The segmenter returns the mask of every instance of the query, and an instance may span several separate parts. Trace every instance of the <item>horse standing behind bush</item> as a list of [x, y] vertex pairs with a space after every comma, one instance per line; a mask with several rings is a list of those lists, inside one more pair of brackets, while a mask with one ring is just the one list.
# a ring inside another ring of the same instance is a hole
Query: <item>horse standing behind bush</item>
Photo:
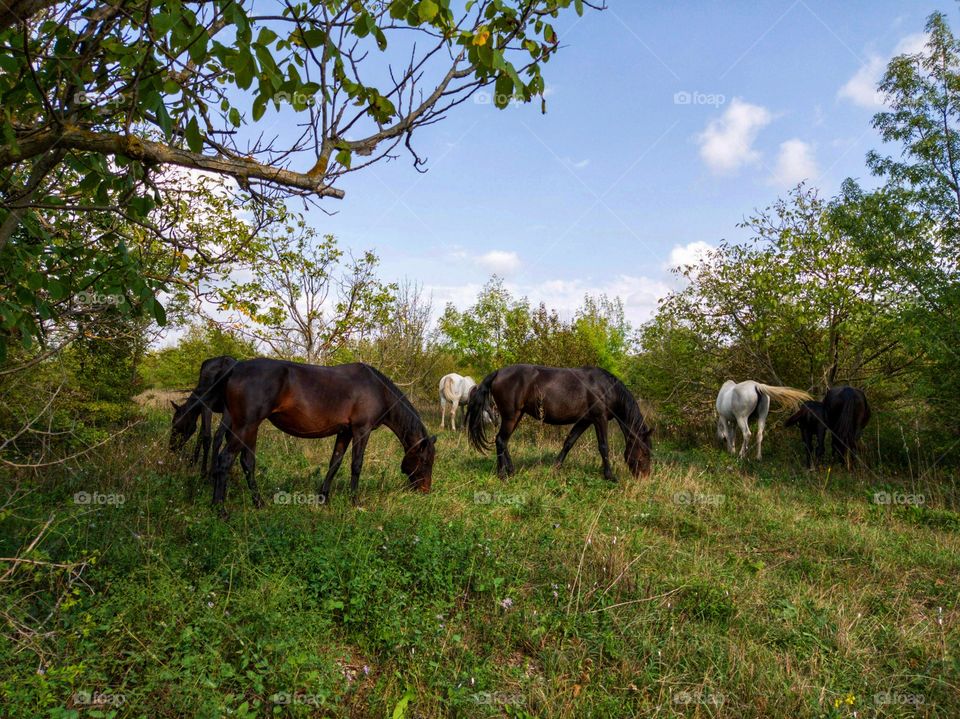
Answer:
[[456, 430], [456, 418], [458, 407], [462, 402], [465, 407], [469, 400], [471, 389], [476, 386], [475, 380], [468, 376], [462, 376], [456, 373], [449, 373], [441, 378], [439, 385], [439, 395], [441, 407], [441, 430], [444, 426], [448, 404], [450, 408], [450, 418], [452, 430]]
[[804, 402], [794, 414], [785, 421], [784, 427], [788, 428], [795, 425], [799, 426], [806, 453], [806, 461], [808, 469], [814, 469], [814, 440], [816, 440], [816, 462], [822, 462], [824, 455], [827, 424], [822, 402], [810, 400]]
[[832, 438], [831, 443], [833, 457], [843, 460], [848, 470], [857, 458], [859, 441], [863, 431], [871, 416], [871, 412], [865, 394], [862, 390], [848, 386], [838, 386], [830, 389], [826, 394], [823, 400], [824, 413]]
[[650, 430], [635, 399], [622, 382], [610, 373], [597, 367], [559, 368], [522, 364], [505, 366], [489, 375], [477, 387], [468, 404], [466, 421], [471, 444], [480, 451], [488, 450], [491, 444], [486, 435], [482, 413], [491, 398], [499, 412], [501, 423], [495, 441], [497, 453], [497, 472], [502, 478], [515, 473], [507, 442], [524, 414], [553, 425], [573, 425], [556, 460], [556, 466], [560, 466], [581, 434], [592, 425], [595, 430], [605, 479], [615, 481], [608, 454], [608, 422], [614, 419], [619, 425], [626, 441], [624, 458], [633, 476], [649, 476], [651, 456]]

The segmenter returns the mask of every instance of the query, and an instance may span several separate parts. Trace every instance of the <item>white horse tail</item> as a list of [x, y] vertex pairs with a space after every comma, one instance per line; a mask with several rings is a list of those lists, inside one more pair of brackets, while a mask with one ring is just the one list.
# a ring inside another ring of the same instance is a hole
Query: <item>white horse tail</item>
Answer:
[[447, 375], [442, 378], [440, 389], [441, 398], [452, 402], [455, 394], [453, 387], [456, 378], [452, 375]]
[[795, 411], [802, 401], [814, 400], [808, 392], [790, 387], [780, 386], [773, 386], [760, 383], [756, 383], [757, 389], [772, 399], [776, 400], [781, 406]]

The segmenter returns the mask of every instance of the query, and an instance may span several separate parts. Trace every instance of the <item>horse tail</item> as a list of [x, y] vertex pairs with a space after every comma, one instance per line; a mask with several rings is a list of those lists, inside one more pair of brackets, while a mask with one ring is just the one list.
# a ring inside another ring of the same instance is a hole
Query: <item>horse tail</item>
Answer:
[[765, 385], [767, 384], [757, 383], [757, 387], [758, 391], [775, 400], [783, 407], [793, 410], [797, 409], [799, 404], [803, 401], [810, 401], [814, 399], [808, 392], [790, 387]]
[[441, 401], [445, 400], [450, 401], [449, 397], [452, 397], [454, 379], [451, 375], [447, 375], [442, 378], [440, 388], [440, 397]]
[[210, 410], [221, 413], [225, 413], [225, 391], [227, 383], [231, 376], [235, 368], [239, 362], [234, 359], [232, 364], [218, 373], [211, 383], [201, 390], [200, 388], [195, 392], [204, 406]]
[[494, 371], [486, 377], [476, 388], [468, 402], [466, 414], [466, 422], [470, 444], [477, 450], [482, 452], [490, 449], [492, 443], [486, 435], [485, 425], [483, 420], [484, 412], [490, 400], [492, 384], [499, 371]]
[[840, 442], [845, 453], [854, 451], [857, 437], [857, 406], [858, 402], [853, 397], [845, 401], [842, 405], [835, 432], [835, 436]]

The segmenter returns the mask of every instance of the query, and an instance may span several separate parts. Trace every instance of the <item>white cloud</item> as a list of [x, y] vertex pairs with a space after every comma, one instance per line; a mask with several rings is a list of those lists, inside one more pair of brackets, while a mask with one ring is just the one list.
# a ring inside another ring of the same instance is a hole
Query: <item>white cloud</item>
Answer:
[[877, 88], [887, 63], [885, 59], [877, 55], [872, 55], [866, 64], [862, 65], [857, 71], [838, 91], [838, 98], [848, 100], [861, 107], [870, 108], [878, 108], [883, 106], [883, 94], [879, 92]]
[[884, 95], [877, 90], [889, 61], [892, 57], [901, 54], [914, 54], [923, 50], [928, 38], [925, 33], [915, 33], [904, 37], [899, 41], [891, 55], [887, 57], [874, 53], [870, 55], [868, 59], [844, 85], [838, 90], [838, 98], [848, 100], [856, 105], [869, 109], [878, 109], [884, 106]]
[[773, 116], [766, 108], [748, 103], [735, 97], [722, 115], [710, 121], [706, 128], [697, 138], [700, 145], [700, 155], [714, 173], [727, 174], [735, 171], [744, 165], [755, 163], [761, 155], [753, 148], [753, 143], [759, 131], [773, 120]]
[[521, 261], [517, 253], [512, 251], [492, 250], [482, 255], [477, 258], [478, 263], [488, 271], [500, 274], [509, 274], [517, 271], [521, 265]]
[[820, 174], [814, 155], [814, 150], [812, 145], [797, 138], [793, 138], [780, 144], [779, 152], [771, 183], [783, 187], [792, 187], [802, 181], [815, 179]]
[[665, 271], [678, 267], [688, 265], [695, 265], [711, 251], [715, 248], [708, 243], [703, 241], [694, 241], [684, 245], [675, 245], [671, 250], [668, 262], [664, 266]]

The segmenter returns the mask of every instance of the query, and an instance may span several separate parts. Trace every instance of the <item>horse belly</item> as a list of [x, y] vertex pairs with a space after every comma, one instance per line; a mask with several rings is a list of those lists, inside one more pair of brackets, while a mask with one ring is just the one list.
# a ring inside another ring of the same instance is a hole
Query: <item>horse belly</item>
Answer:
[[325, 403], [307, 403], [295, 402], [285, 406], [281, 406], [267, 418], [274, 426], [291, 435], [308, 438], [320, 438], [333, 435], [350, 426], [350, 415], [346, 408], [329, 406]]

